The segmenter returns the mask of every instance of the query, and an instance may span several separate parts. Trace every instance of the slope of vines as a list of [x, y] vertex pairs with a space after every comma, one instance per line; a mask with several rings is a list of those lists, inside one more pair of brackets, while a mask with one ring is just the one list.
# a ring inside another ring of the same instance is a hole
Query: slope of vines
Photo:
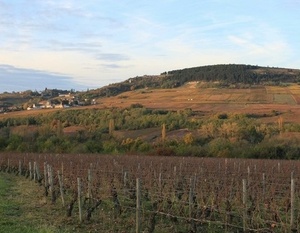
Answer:
[[[0, 154], [1, 171], [23, 175], [41, 184], [49, 201], [62, 206], [69, 218], [76, 218], [83, 224], [95, 224], [95, 230], [109, 232], [141, 232], [276, 232], [299, 231], [299, 192], [298, 187], [300, 162], [296, 161], [225, 159], [201, 158], [190, 158], [143, 156], [117, 156], [58, 154]], [[82, 210], [81, 214], [78, 213], [78, 208]]]

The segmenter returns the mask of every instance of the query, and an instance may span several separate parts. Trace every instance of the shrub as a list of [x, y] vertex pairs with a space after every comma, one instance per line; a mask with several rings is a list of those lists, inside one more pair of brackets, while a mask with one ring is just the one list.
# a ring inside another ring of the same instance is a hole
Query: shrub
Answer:
[[155, 154], [155, 155], [162, 156], [175, 156], [176, 154], [172, 148], [166, 147], [160, 147], [156, 149]]

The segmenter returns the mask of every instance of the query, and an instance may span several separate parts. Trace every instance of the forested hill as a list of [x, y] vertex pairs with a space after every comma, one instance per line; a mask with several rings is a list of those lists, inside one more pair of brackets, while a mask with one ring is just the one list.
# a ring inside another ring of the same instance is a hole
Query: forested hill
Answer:
[[262, 67], [258, 66], [246, 65], [240, 65], [232, 64], [230, 65], [218, 65], [197, 67], [171, 71], [164, 73], [169, 75], [169, 80], [177, 83], [177, 85], [181, 85], [186, 82], [195, 81], [214, 81], [212, 82], [218, 81], [224, 84], [234, 84], [238, 83], [249, 84], [264, 84], [272, 82], [272, 84], [277, 84], [280, 82], [295, 82], [300, 81], [300, 70], [293, 69], [277, 68]]
[[251, 85], [258, 84], [277, 85], [281, 83], [294, 82], [300, 82], [300, 70], [294, 69], [267, 67], [256, 66], [250, 65], [230, 64], [228, 65], [217, 65], [203, 66], [170, 71], [157, 75], [151, 76], [147, 75], [131, 78], [123, 82], [113, 84], [88, 92], [93, 97], [103, 97], [116, 95], [126, 91], [144, 88], [172, 88], [181, 86], [187, 82], [195, 81], [212, 82], [218, 82], [219, 85], [226, 87], [235, 84], [244, 84]]

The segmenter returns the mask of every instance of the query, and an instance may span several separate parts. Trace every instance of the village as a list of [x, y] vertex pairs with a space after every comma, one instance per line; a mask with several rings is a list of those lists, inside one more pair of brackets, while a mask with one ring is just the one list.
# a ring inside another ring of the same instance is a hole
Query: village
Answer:
[[91, 100], [85, 99], [83, 101], [78, 98], [77, 96], [70, 93], [68, 94], [59, 94], [59, 96], [53, 99], [40, 101], [39, 103], [34, 103], [26, 108], [28, 109], [27, 110], [43, 109], [58, 108], [66, 108], [73, 107], [90, 105], [94, 105], [96, 104], [96, 100], [94, 99]]
[[[49, 109], [56, 108], [66, 108], [91, 105], [96, 105], [96, 99], [92, 99], [82, 98], [73, 90], [70, 91], [44, 88], [46, 89], [38, 93], [37, 91], [33, 92], [30, 91], [14, 93], [6, 93], [6, 95], [9, 95], [9, 98], [1, 98], [5, 100], [4, 102], [0, 97], [0, 113], [4, 113], [16, 111], [29, 110]], [[14, 103], [18, 101], [18, 104]]]

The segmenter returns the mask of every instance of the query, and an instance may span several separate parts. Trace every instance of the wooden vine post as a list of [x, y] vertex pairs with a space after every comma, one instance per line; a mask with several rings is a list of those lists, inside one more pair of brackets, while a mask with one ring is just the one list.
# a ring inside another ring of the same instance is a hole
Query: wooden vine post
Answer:
[[78, 202], [79, 216], [79, 220], [81, 224], [82, 221], [82, 210], [81, 195], [81, 182], [80, 178], [77, 178], [78, 190]]
[[47, 180], [49, 187], [49, 191], [51, 191], [51, 184], [50, 186], [51, 182], [51, 177], [50, 170], [50, 166], [51, 165], [47, 164], [47, 174], [48, 182]]
[[51, 196], [51, 202], [54, 203], [55, 201], [55, 194], [54, 190], [53, 175], [53, 171], [51, 166], [49, 164], [48, 167], [48, 175], [50, 188]]
[[294, 228], [295, 222], [295, 181], [293, 177], [293, 173], [292, 175], [291, 182], [291, 199], [290, 206], [291, 210], [290, 217], [290, 226], [292, 233]]
[[59, 170], [58, 171], [58, 178], [60, 187], [60, 191], [62, 203], [63, 206], [65, 206], [64, 195], [63, 187], [63, 183], [62, 176]]
[[243, 231], [246, 232], [246, 228], [247, 216], [247, 207], [246, 209], [247, 205], [247, 183], [246, 179], [243, 179], [242, 181], [243, 197], [243, 207], [244, 205], [243, 212]]
[[162, 186], [163, 188], [162, 183], [162, 174], [160, 171], [159, 176], [159, 182], [158, 180], [159, 186], [159, 193], [162, 194]]
[[141, 233], [141, 221], [140, 217], [141, 209], [141, 195], [140, 184], [140, 180], [138, 177], [136, 180], [136, 233]]
[[39, 182], [41, 178], [39, 167], [36, 161], [35, 163], [35, 167], [36, 177]]
[[32, 165], [30, 161], [29, 163], [29, 177], [31, 181], [32, 179]]
[[250, 185], [251, 172], [250, 167], [249, 165], [247, 168], [247, 172], [248, 178], [247, 176], [248, 185]]
[[192, 178], [190, 178], [190, 183], [189, 198], [189, 218], [191, 218], [192, 220], [193, 216], [193, 210], [194, 198], [194, 194], [195, 186], [196, 178], [194, 177]]
[[88, 191], [87, 195], [89, 199], [92, 198], [92, 192], [91, 194], [92, 186], [92, 174], [91, 169], [88, 169]]
[[123, 181], [125, 189], [127, 186], [128, 174], [126, 170], [124, 173]]
[[36, 175], [37, 174], [36, 169], [37, 165], [36, 167], [36, 162], [33, 162], [33, 180], [36, 181], [37, 180]]
[[265, 192], [266, 188], [266, 180], [265, 173], [263, 173], [262, 176], [262, 191], [263, 197], [262, 195], [263, 199], [263, 204], [265, 199], [265, 194], [266, 190]]
[[190, 182], [189, 199], [189, 216], [191, 224], [191, 232], [195, 232], [196, 231], [195, 227], [194, 214], [194, 200], [195, 196], [196, 182], [197, 179], [196, 174], [191, 178], [190, 177]]
[[62, 161], [61, 166], [61, 177], [63, 181], [64, 169], [64, 163]]
[[22, 163], [20, 159], [19, 161], [19, 176], [23, 175], [22, 174]]
[[47, 196], [48, 190], [47, 192], [48, 188], [48, 183], [47, 168], [47, 164], [48, 163], [44, 162], [44, 182], [45, 192]]

